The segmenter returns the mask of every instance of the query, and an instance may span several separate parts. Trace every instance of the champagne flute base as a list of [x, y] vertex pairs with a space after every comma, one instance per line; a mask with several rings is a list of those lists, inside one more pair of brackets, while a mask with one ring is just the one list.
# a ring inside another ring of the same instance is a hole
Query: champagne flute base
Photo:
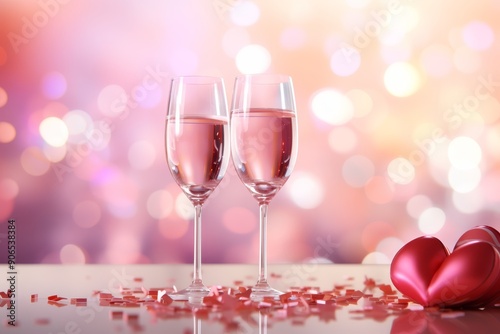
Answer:
[[253, 301], [260, 301], [264, 299], [265, 298], [272, 298], [275, 300], [279, 300], [279, 296], [283, 294], [284, 293], [280, 291], [271, 287], [267, 282], [258, 282], [253, 288], [252, 286], [252, 291], [250, 295], [250, 299]]
[[202, 299], [210, 293], [210, 289], [205, 286], [202, 282], [194, 282], [186, 288], [176, 292], [168, 294], [170, 295], [168, 296], [174, 300], [181, 301], [188, 301], [197, 303], [199, 301], [200, 303]]

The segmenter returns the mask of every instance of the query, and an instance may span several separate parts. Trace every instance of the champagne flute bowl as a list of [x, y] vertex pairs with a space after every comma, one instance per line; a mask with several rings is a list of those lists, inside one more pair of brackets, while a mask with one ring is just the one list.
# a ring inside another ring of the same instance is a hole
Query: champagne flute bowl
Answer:
[[165, 130], [166, 157], [169, 169], [173, 178], [194, 206], [194, 241], [193, 278], [191, 284], [186, 288], [170, 295], [175, 300], [186, 300], [198, 303], [209, 291], [202, 281], [201, 262], [201, 213], [203, 204], [218, 185], [226, 172], [229, 160], [229, 132], [227, 104], [223, 79], [215, 77], [192, 76], [172, 78]]
[[242, 182], [258, 202], [260, 214], [259, 275], [258, 281], [252, 289], [251, 299], [259, 300], [269, 296], [276, 298], [282, 293], [272, 288], [268, 283], [267, 264], [267, 215], [268, 205], [283, 186], [291, 174], [297, 158], [298, 144], [298, 129], [294, 94], [292, 81], [290, 77], [285, 75], [256, 74], [238, 76], [235, 81], [230, 122], [231, 130], [231, 155], [237, 174]]

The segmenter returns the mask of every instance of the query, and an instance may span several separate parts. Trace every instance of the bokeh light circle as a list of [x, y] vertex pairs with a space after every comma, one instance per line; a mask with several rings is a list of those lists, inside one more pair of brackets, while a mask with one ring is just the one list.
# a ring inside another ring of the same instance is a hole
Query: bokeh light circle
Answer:
[[384, 84], [388, 92], [393, 95], [397, 97], [406, 97], [411, 95], [415, 93], [419, 88], [421, 84], [421, 77], [419, 73], [414, 66], [409, 63], [405, 62], [397, 62], [390, 65], [386, 70], [384, 74]]
[[350, 99], [340, 92], [334, 89], [327, 88], [318, 91], [313, 95], [311, 103], [311, 108], [315, 116], [319, 119], [331, 125], [341, 125], [349, 122], [352, 118], [354, 113], [354, 109]]
[[446, 216], [443, 210], [437, 207], [432, 207], [427, 209], [422, 212], [418, 219], [418, 226], [421, 232], [427, 235], [432, 235], [438, 233], [442, 229], [445, 224], [446, 220]]
[[406, 158], [399, 157], [392, 160], [387, 167], [387, 171], [388, 175], [393, 182], [397, 184], [405, 185], [410, 183], [414, 180], [416, 173], [415, 166]]
[[128, 154], [128, 159], [130, 164], [134, 169], [141, 170], [145, 170], [151, 167], [155, 161], [156, 157], [156, 151], [154, 147], [150, 142], [143, 140], [133, 143], [129, 149]]
[[448, 176], [448, 181], [450, 186], [455, 192], [462, 193], [467, 193], [472, 191], [478, 187], [481, 181], [482, 174], [479, 168], [467, 169], [465, 170], [452, 167], [449, 171]]
[[97, 99], [99, 109], [103, 115], [111, 117], [115, 117], [119, 115], [127, 109], [128, 98], [125, 89], [118, 85], [112, 84], [103, 88], [100, 92]]
[[0, 143], [7, 143], [11, 142], [15, 139], [16, 135], [16, 130], [14, 126], [10, 123], [6, 122], [0, 122]]
[[493, 30], [487, 23], [479, 21], [473, 21], [464, 26], [462, 31], [462, 35], [464, 43], [470, 48], [472, 49], [481, 51], [489, 49], [494, 43], [495, 37]]
[[454, 168], [463, 170], [472, 169], [478, 167], [482, 159], [482, 150], [479, 144], [473, 139], [469, 137], [464, 136], [460, 136], [451, 140], [448, 146], [448, 157], [451, 164]]
[[149, 195], [147, 202], [147, 210], [150, 216], [157, 219], [163, 219], [169, 216], [173, 210], [174, 206], [174, 199], [172, 195], [169, 191], [165, 190], [158, 190]]
[[238, 26], [242, 26], [247, 27], [252, 25], [256, 23], [260, 16], [260, 10], [258, 6], [252, 1], [246, 0], [241, 1], [237, 1], [231, 8], [230, 13], [230, 18], [233, 23]]
[[287, 188], [290, 195], [294, 203], [299, 207], [305, 209], [312, 209], [317, 207], [323, 202], [324, 198], [324, 190], [323, 186], [321, 182], [317, 177], [313, 175], [308, 173], [300, 172], [293, 176], [293, 179], [289, 181], [291, 183]]
[[271, 55], [269, 51], [264, 47], [260, 45], [255, 44], [251, 44], [244, 47], [237, 53], [235, 61], [236, 61], [236, 65], [239, 71], [244, 74], [252, 74], [263, 73], [270, 67], [271, 63]]
[[334, 52], [330, 59], [330, 68], [334, 74], [344, 77], [349, 76], [355, 73], [359, 68], [361, 64], [361, 56], [358, 50], [352, 49], [347, 50], [343, 49], [339, 49]]
[[21, 154], [21, 159], [20, 157], [21, 164], [24, 170], [29, 174], [33, 176], [40, 176], [44, 174], [48, 171], [50, 167], [50, 163], [44, 155], [44, 153], [37, 147], [27, 147]]
[[61, 263], [64, 264], [85, 264], [86, 262], [86, 257], [84, 252], [79, 246], [72, 244], [65, 244], [61, 249], [59, 254]]
[[65, 145], [67, 141], [69, 136], [69, 132], [67, 127], [63, 120], [57, 117], [46, 117], [40, 124], [39, 128], [40, 134], [47, 144], [55, 147], [59, 147]]
[[1, 87], [0, 88], [0, 108], [1, 108], [7, 104], [8, 100], [8, 95], [6, 91]]
[[375, 167], [372, 161], [366, 157], [359, 155], [354, 155], [356, 156], [349, 157], [344, 163], [342, 167], [342, 176], [346, 183], [353, 187], [359, 188], [365, 186], [368, 182], [374, 175], [375, 171]]

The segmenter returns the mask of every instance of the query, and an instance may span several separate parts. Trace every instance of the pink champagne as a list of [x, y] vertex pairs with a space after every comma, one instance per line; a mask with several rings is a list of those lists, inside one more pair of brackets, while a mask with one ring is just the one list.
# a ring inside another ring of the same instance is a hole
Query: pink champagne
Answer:
[[256, 199], [260, 202], [269, 202], [284, 184], [290, 175], [295, 164], [297, 153], [297, 129], [295, 113], [289, 110], [271, 109], [251, 109], [246, 111], [233, 111], [231, 115], [231, 126], [232, 140], [231, 144], [234, 164], [240, 178]]
[[228, 164], [229, 148], [226, 141], [228, 126], [227, 120], [220, 118], [194, 117], [187, 116], [176, 119], [172, 117], [167, 119], [166, 146], [168, 163], [172, 176], [191, 201], [195, 204], [202, 204], [223, 178]]

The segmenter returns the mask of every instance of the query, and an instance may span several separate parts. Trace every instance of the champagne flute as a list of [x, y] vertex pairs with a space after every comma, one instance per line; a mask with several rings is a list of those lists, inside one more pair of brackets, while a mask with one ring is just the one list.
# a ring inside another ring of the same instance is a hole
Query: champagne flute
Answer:
[[169, 296], [176, 300], [200, 301], [202, 297], [209, 293], [209, 289], [202, 283], [201, 262], [201, 217], [202, 205], [221, 181], [227, 169], [229, 158], [228, 112], [223, 78], [199, 76], [173, 78], [171, 84], [165, 132], [167, 162], [173, 178], [194, 206], [194, 267], [192, 283], [186, 288]]
[[260, 301], [263, 297], [270, 296], [276, 298], [282, 293], [271, 287], [267, 280], [267, 215], [268, 205], [287, 180], [291, 173], [296, 161], [298, 146], [298, 131], [295, 102], [292, 81], [290, 77], [285, 75], [259, 74], [238, 76], [235, 81], [230, 122], [231, 130], [231, 146], [232, 158], [238, 176], [259, 204], [260, 218], [259, 275], [257, 283], [252, 289], [251, 299]]

